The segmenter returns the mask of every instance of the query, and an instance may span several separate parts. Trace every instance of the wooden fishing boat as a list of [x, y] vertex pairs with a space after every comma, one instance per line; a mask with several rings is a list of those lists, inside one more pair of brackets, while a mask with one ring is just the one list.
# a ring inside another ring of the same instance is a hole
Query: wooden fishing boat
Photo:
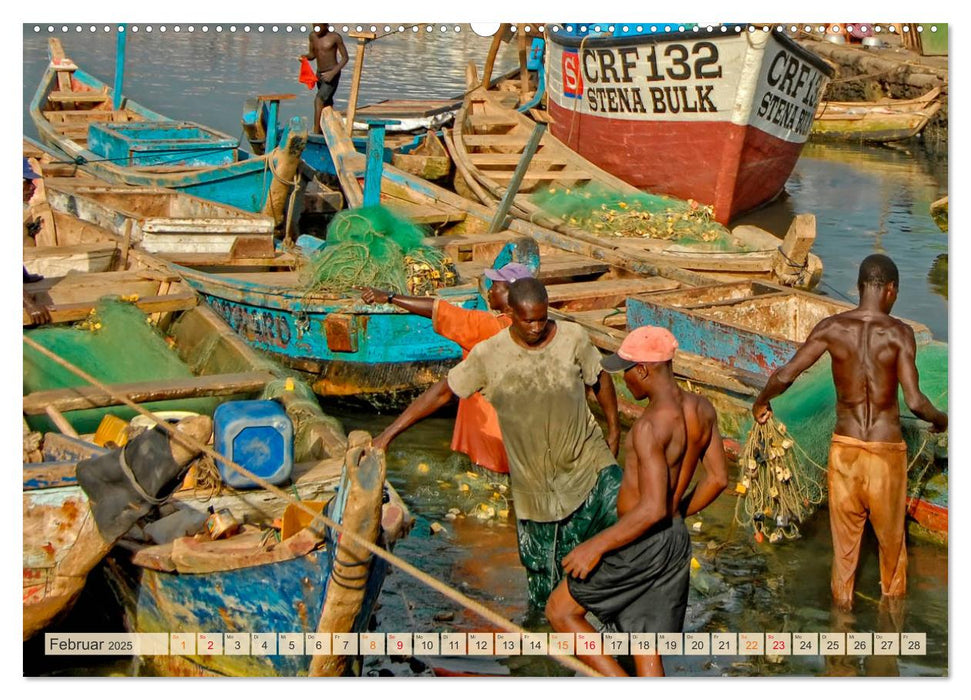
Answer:
[[224, 256], [229, 259], [274, 257], [274, 221], [270, 216], [257, 214], [189, 195], [179, 191], [153, 187], [118, 186], [90, 179], [66, 178], [44, 178], [46, 200], [53, 210], [72, 214], [79, 219], [105, 229], [130, 246], [149, 253], [171, 256]]
[[935, 88], [918, 98], [903, 100], [887, 98], [871, 102], [850, 102], [822, 101], [817, 108], [811, 131], [812, 138], [877, 143], [886, 143], [904, 140], [917, 136], [942, 107], [940, 88]]
[[[356, 118], [392, 120], [397, 123], [389, 124], [384, 159], [401, 169], [429, 180], [438, 180], [447, 176], [451, 169], [451, 160], [436, 131], [446, 124], [450, 123], [461, 104], [461, 97], [451, 100], [387, 100], [360, 108], [356, 112]], [[278, 104], [281, 99], [291, 99], [294, 95], [262, 95], [248, 101], [244, 106], [242, 125], [253, 152], [260, 156], [281, 137], [283, 130], [277, 122]], [[323, 135], [309, 134], [301, 156], [308, 180], [318, 173], [332, 176], [337, 174]], [[355, 128], [359, 131], [354, 137], [355, 148], [362, 152], [367, 148], [366, 137], [359, 132], [367, 130], [367, 123], [355, 121]]]
[[[216, 271], [200, 266], [176, 267], [180, 274], [244, 339], [290, 366], [311, 375], [318, 394], [365, 398], [380, 405], [399, 401], [439, 379], [460, 357], [459, 347], [434, 333], [430, 320], [387, 306], [364, 305], [356, 295], [305, 294], [297, 270]], [[454, 260], [459, 278], [458, 286], [437, 290], [440, 297], [467, 308], [485, 308], [474, 280], [502, 254], [539, 267], [539, 277], [548, 283], [554, 308], [615, 308], [631, 293], [670, 288], [711, 280], [673, 267], [669, 277], [657, 276], [662, 270], [607, 250], [601, 251], [565, 235], [516, 219], [490, 233], [495, 212], [387, 164], [382, 170], [380, 202], [405, 219], [427, 226], [437, 235], [427, 240]], [[333, 110], [325, 109], [322, 123], [349, 207], [362, 206], [365, 156], [357, 153]]]
[[252, 212], [265, 212], [278, 224], [283, 221], [300, 155], [306, 140], [306, 125], [303, 119], [292, 119], [278, 148], [260, 156], [254, 156], [239, 148], [238, 140], [191, 122], [172, 120], [124, 97], [117, 104], [111, 88], [79, 68], [65, 56], [58, 38], [49, 39], [51, 61], [30, 103], [30, 113], [42, 143], [65, 154], [64, 160], [109, 183], [169, 188]]
[[[587, 221], [579, 221], [542, 206], [537, 197], [565, 195], [591, 187], [635, 202], [639, 190], [606, 172], [567, 147], [552, 133], [543, 133], [516, 194], [512, 214], [596, 246], [607, 248], [633, 260], [735, 279], [763, 279], [806, 288], [814, 287], [822, 273], [822, 263], [810, 250], [815, 237], [815, 220], [803, 217], [801, 226], [794, 226], [783, 241], [755, 226], [738, 226], [732, 232], [700, 215], [686, 203], [658, 198], [658, 218], [648, 222], [667, 221], [673, 226], [685, 216], [692, 218], [693, 238], [679, 243], [669, 231], [663, 238], [612, 234], [598, 218], [633, 215], [625, 213], [626, 201], [617, 202], [617, 209], [603, 212], [595, 208]], [[446, 142], [462, 181], [455, 184], [458, 191], [467, 190], [489, 206], [502, 199], [537, 123], [505, 105], [496, 92], [473, 89], [456, 118], [456, 127]]]
[[[312, 526], [308, 516], [295, 510], [291, 502], [261, 491], [218, 496], [213, 507], [229, 509], [237, 520], [248, 522], [243, 532], [224, 540], [208, 541], [189, 537], [137, 549], [128, 562], [114, 556], [107, 561], [107, 576], [124, 608], [127, 629], [140, 633], [202, 632], [207, 636], [182, 655], [140, 657], [138, 672], [149, 671], [154, 675], [259, 676], [340, 675], [347, 663], [347, 656], [312, 656], [304, 646], [304, 633], [365, 632], [387, 571], [387, 563], [322, 525]], [[384, 453], [372, 450], [367, 433], [351, 433], [346, 457], [317, 462], [293, 480], [301, 501], [375, 544], [390, 549], [408, 530], [410, 519], [400, 497], [385, 482]], [[294, 654], [276, 645], [276, 632], [293, 633], [300, 653]], [[250, 647], [250, 632], [273, 632], [273, 647]], [[284, 520], [279, 543], [272, 535], [274, 519]]]
[[574, 25], [561, 25], [549, 34], [547, 101], [553, 136], [588, 160], [635, 187], [713, 206], [716, 220], [727, 225], [736, 215], [770, 201], [781, 193], [810, 131], [812, 119], [832, 70], [822, 59], [778, 31], [723, 31], [725, 27], [677, 31], [678, 27], [643, 28], [643, 34], [617, 24], [616, 31], [597, 35]]
[[[52, 387], [41, 377], [43, 386], [27, 379], [28, 357], [25, 349], [25, 395], [22, 403], [25, 422], [24, 516], [24, 638], [29, 637], [68, 612], [84, 584], [86, 575], [112, 546], [92, 524], [86, 496], [76, 481], [76, 461], [101, 454], [105, 451], [87, 441], [77, 439], [75, 431], [92, 432], [107, 412], [124, 421], [134, 413], [120, 405], [119, 393], [152, 410], [186, 409], [211, 413], [218, 401], [227, 398], [239, 399], [257, 397], [268, 383], [283, 376], [282, 370], [242, 342], [209, 307], [196, 305], [196, 295], [161, 261], [122, 242], [109, 231], [56, 210], [50, 210], [50, 221], [37, 236], [38, 247], [27, 249], [38, 262], [48, 255], [64, 260], [63, 251], [96, 246], [110, 253], [111, 267], [105, 272], [93, 273], [82, 267], [23, 286], [36, 302], [47, 305], [54, 324], [88, 319], [104, 295], [127, 297], [165, 331], [184, 366], [180, 376], [166, 372], [154, 361], [119, 383], [108, 379], [109, 391], [80, 386]], [[318, 411], [307, 425], [308, 436], [299, 449], [304, 459], [343, 454], [346, 441], [339, 426]], [[120, 359], [140, 350], [119, 342], [113, 349]], [[284, 394], [281, 399], [287, 407], [297, 395]], [[116, 364], [105, 358], [102, 368]], [[51, 432], [51, 423], [62, 434]], [[31, 321], [25, 312], [24, 326]], [[32, 449], [28, 464], [28, 441]]]

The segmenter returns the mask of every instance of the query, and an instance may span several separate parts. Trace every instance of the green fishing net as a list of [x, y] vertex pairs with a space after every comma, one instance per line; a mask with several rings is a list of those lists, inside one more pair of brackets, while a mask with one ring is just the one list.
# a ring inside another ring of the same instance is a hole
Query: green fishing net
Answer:
[[361, 286], [372, 286], [405, 294], [426, 295], [441, 287], [454, 286], [456, 279], [454, 264], [441, 250], [425, 244], [426, 233], [422, 228], [380, 205], [339, 212], [327, 228], [327, 245], [311, 257], [302, 274], [302, 280], [306, 293], [346, 294]]
[[[26, 336], [105, 383], [111, 384], [193, 377], [192, 372], [143, 312], [131, 304], [110, 298], [101, 300], [92, 315], [71, 327], [43, 327], [24, 331]], [[87, 382], [32, 348], [24, 345], [23, 391], [25, 395], [30, 392], [88, 386]], [[66, 412], [65, 416], [79, 434], [94, 432], [105, 414], [110, 413], [127, 421], [136, 413], [125, 406], [107, 407]], [[147, 411], [180, 410], [211, 414], [218, 402], [212, 398], [143, 403]], [[34, 431], [57, 431], [46, 416], [30, 416], [27, 422]]]
[[532, 195], [532, 202], [547, 214], [596, 235], [666, 240], [678, 244], [687, 244], [714, 252], [744, 251], [733, 239], [728, 229], [714, 221], [712, 207], [643, 192], [625, 193], [610, 189], [600, 183], [592, 182], [576, 187], [554, 187], [540, 189]]

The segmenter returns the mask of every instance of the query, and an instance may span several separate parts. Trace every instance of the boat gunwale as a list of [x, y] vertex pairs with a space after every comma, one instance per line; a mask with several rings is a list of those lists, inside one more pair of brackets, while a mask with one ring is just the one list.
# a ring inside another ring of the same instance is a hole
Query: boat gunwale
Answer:
[[[710, 30], [706, 28], [687, 29], [683, 32], [660, 32], [652, 34], [634, 34], [619, 36], [589, 36], [577, 37], [551, 31], [547, 31], [547, 39], [553, 43], [567, 48], [609, 48], [632, 44], [656, 44], [680, 39], [684, 40], [744, 37], [748, 32], [724, 32], [716, 28]], [[827, 78], [832, 78], [836, 70], [821, 57], [798, 43], [784, 33], [774, 28], [768, 34], [775, 39], [786, 49], [812, 64], [816, 68], [825, 74]]]

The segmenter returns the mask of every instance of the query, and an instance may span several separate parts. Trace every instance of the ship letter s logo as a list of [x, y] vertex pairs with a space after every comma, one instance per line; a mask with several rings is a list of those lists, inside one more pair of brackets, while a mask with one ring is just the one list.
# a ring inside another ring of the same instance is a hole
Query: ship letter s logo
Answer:
[[583, 89], [583, 82], [578, 53], [574, 50], [565, 50], [562, 55], [563, 94], [567, 97], [572, 98], [578, 98], [582, 97]]

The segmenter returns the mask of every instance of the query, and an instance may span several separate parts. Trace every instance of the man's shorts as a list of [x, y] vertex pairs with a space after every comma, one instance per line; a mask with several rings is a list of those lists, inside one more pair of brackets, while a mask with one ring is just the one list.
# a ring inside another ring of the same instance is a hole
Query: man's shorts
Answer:
[[323, 72], [317, 72], [317, 99], [323, 102], [325, 106], [333, 106], [333, 99], [338, 87], [340, 76], [339, 72], [332, 80], [328, 82], [323, 79]]
[[545, 605], [548, 598], [563, 576], [562, 559], [579, 544], [591, 538], [617, 521], [616, 501], [623, 474], [620, 467], [615, 464], [602, 469], [593, 488], [583, 503], [572, 513], [561, 521], [541, 522], [522, 519], [517, 519], [517, 529], [520, 560], [526, 569], [529, 601], [530, 605], [541, 608]]
[[583, 607], [597, 616], [602, 622], [623, 632], [682, 632], [686, 610], [689, 584], [691, 548], [690, 536], [682, 518], [677, 516], [653, 527], [634, 542], [606, 554], [585, 582], [571, 577], [567, 578], [570, 594]]

